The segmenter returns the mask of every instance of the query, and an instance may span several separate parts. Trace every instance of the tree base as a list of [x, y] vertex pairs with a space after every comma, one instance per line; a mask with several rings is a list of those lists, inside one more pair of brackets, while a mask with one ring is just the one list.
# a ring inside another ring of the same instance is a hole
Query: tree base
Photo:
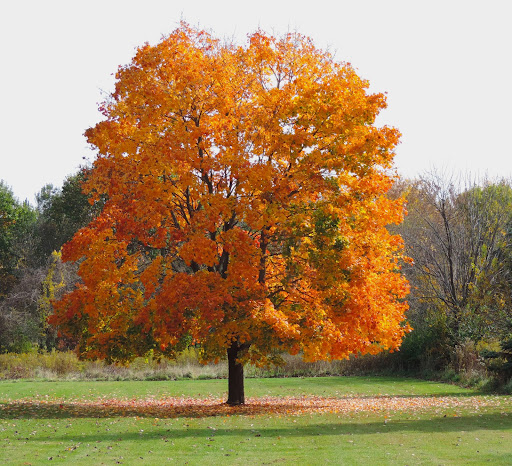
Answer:
[[229, 401], [229, 400], [224, 403], [230, 406], [240, 406], [245, 404], [245, 401], [241, 402], [233, 401]]

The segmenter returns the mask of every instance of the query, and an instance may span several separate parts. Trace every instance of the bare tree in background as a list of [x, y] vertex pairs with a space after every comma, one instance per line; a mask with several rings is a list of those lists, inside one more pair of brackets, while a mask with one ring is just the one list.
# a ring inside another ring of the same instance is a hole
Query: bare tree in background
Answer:
[[512, 189], [507, 181], [491, 182], [486, 180], [478, 185], [469, 179], [458, 180], [431, 173], [415, 181], [403, 184], [397, 188], [407, 196], [409, 216], [399, 230], [405, 241], [407, 254], [414, 260], [414, 266], [407, 267], [406, 273], [412, 286], [410, 299], [412, 314], [416, 313], [418, 318], [432, 310], [440, 312], [446, 320], [446, 326], [453, 344], [468, 338], [476, 340], [489, 335], [497, 335], [504, 327], [510, 300], [511, 279], [510, 266], [510, 230], [512, 222]]

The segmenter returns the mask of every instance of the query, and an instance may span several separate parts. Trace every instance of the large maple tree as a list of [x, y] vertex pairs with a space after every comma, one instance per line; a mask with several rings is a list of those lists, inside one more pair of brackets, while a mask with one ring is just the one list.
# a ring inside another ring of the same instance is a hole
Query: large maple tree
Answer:
[[57, 303], [51, 321], [65, 334], [78, 340], [78, 351], [84, 357], [123, 361], [148, 352], [171, 357], [191, 343], [199, 343], [204, 361], [229, 358], [229, 404], [244, 404], [243, 365], [248, 362], [262, 365], [278, 361], [281, 352], [300, 353], [308, 360], [347, 358], [352, 353], [373, 353], [398, 347], [405, 332], [407, 282], [401, 274], [402, 239], [389, 233], [385, 225], [402, 221], [403, 204], [384, 196], [392, 183], [392, 161], [400, 133], [394, 128], [375, 125], [375, 118], [386, 105], [384, 95], [368, 93], [368, 85], [349, 64], [336, 62], [330, 54], [316, 48], [310, 39], [295, 33], [276, 38], [259, 31], [249, 36], [245, 47], [223, 42], [206, 33], [183, 24], [157, 45], [140, 47], [131, 63], [118, 69], [115, 91], [100, 109], [106, 118], [85, 133], [99, 153], [84, 188], [93, 201], [105, 203], [100, 215], [63, 247], [64, 260], [80, 261], [80, 283]]

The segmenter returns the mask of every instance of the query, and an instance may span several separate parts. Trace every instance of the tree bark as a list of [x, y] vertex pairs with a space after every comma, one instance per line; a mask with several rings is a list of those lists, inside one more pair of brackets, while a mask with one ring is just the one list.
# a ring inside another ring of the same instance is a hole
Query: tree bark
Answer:
[[227, 349], [228, 361], [228, 397], [227, 404], [232, 405], [240, 405], [245, 403], [244, 390], [244, 371], [243, 364], [239, 363], [237, 360], [240, 350], [244, 348], [240, 345], [236, 340], [232, 342], [231, 347]]

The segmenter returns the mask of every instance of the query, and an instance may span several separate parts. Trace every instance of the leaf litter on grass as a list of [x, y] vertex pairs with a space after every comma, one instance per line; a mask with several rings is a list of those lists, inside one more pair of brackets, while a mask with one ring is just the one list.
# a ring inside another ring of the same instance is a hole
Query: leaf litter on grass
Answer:
[[248, 398], [246, 404], [234, 407], [226, 404], [221, 398], [215, 397], [196, 398], [188, 397], [175, 397], [124, 399], [102, 397], [94, 400], [78, 399], [64, 399], [44, 397], [40, 398], [26, 398], [0, 403], [0, 417], [11, 418], [28, 416], [40, 418], [49, 417], [107, 417], [124, 416], [163, 418], [244, 415], [266, 415], [270, 414], [291, 415], [322, 413], [354, 414], [359, 413], [394, 413], [401, 412], [418, 413], [434, 410], [436, 414], [456, 414], [454, 410], [468, 409], [477, 412], [481, 408], [508, 406], [512, 405], [512, 397], [486, 396], [461, 397], [439, 396], [425, 397], [383, 396], [345, 397], [340, 398], [313, 396], [292, 396], [280, 397], [270, 396], [254, 398]]

